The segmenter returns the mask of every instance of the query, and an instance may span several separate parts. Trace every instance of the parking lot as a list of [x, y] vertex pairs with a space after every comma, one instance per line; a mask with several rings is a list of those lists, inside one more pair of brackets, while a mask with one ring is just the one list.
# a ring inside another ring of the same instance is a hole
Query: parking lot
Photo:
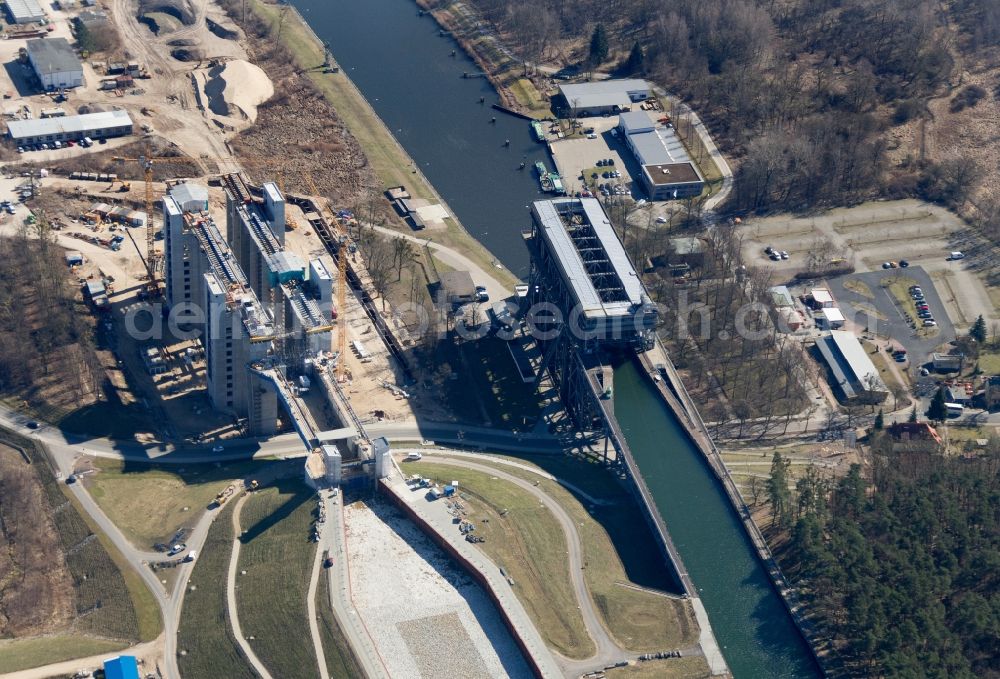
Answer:
[[[888, 337], [905, 348], [910, 356], [911, 365], [918, 365], [926, 361], [930, 354], [955, 338], [955, 328], [944, 311], [944, 305], [927, 272], [920, 267], [910, 267], [905, 270], [879, 271], [851, 274], [829, 279], [828, 284], [845, 317], [881, 336]], [[916, 318], [912, 304], [900, 305], [884, 284], [894, 278], [906, 283], [905, 288], [915, 284], [920, 286], [934, 319], [937, 323], [936, 332], [929, 332], [922, 326], [921, 319]], [[872, 297], [857, 293], [861, 286], [852, 285], [852, 281], [860, 283], [872, 293]], [[874, 308], [875, 318], [869, 311]]]
[[[557, 170], [562, 177], [567, 193], [574, 193], [584, 188], [580, 179], [581, 173], [587, 171], [589, 180], [601, 183], [619, 183], [631, 190], [632, 176], [628, 168], [629, 153], [609, 132], [615, 125], [606, 123], [608, 130], [601, 133], [595, 132], [596, 138], [577, 137], [557, 141], [550, 145]], [[623, 175], [619, 178], [599, 178], [594, 179], [589, 176], [600, 160], [613, 159], [614, 165], [607, 170], [617, 170]], [[607, 119], [603, 118], [589, 121], [584, 123], [585, 128], [608, 120], [617, 123], [617, 117]]]
[[[810, 253], [817, 252], [830, 259], [845, 258], [860, 273], [877, 272], [877, 276], [884, 276], [883, 263], [905, 259], [910, 265], [908, 272], [920, 267], [929, 280], [921, 283], [929, 299], [931, 290], [937, 290], [943, 312], [935, 311], [937, 322], [947, 319], [960, 330], [966, 330], [981, 313], [988, 322], [1000, 319], [983, 279], [977, 273], [977, 265], [970, 259], [954, 261], [948, 259], [949, 251], [966, 249], [967, 227], [957, 216], [940, 207], [915, 200], [901, 200], [865, 204], [854, 208], [838, 209], [807, 217], [784, 215], [750, 220], [745, 228], [744, 255], [748, 262], [757, 262], [774, 270], [776, 282], [791, 280], [796, 273], [807, 268]], [[789, 260], [771, 261], [763, 251], [768, 246], [789, 252]]]

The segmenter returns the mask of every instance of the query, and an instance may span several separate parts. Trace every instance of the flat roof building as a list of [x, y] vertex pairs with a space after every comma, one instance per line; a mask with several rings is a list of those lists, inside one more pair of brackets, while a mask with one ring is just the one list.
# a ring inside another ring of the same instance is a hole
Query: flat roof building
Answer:
[[122, 110], [111, 111], [70, 116], [9, 121], [7, 124], [9, 137], [17, 143], [39, 143], [57, 141], [79, 140], [85, 137], [95, 138], [108, 138], [131, 135], [133, 131], [133, 122], [128, 113]]
[[570, 116], [580, 116], [614, 114], [630, 110], [632, 104], [643, 101], [650, 97], [651, 87], [647, 81], [639, 79], [618, 79], [584, 83], [559, 85], [559, 99], [555, 107]]
[[477, 293], [473, 279], [468, 271], [451, 271], [440, 274], [440, 281], [439, 302], [457, 304], [471, 302], [476, 299]]
[[83, 85], [83, 67], [76, 53], [65, 38], [28, 39], [26, 47], [29, 62], [43, 89], [47, 91], [58, 89], [75, 88]]
[[43, 23], [46, 19], [44, 12], [40, 4], [37, 0], [6, 0], [5, 4], [12, 23], [18, 24], [39, 23]]
[[842, 328], [845, 323], [845, 318], [839, 308], [835, 307], [822, 308], [817, 316], [817, 323], [822, 329], [835, 330]]
[[888, 391], [876, 368], [858, 339], [851, 332], [834, 330], [817, 340], [817, 346], [830, 371], [833, 383], [839, 387], [846, 400], [870, 403], [880, 403], [887, 397]]
[[699, 196], [704, 189], [704, 181], [672, 127], [658, 125], [645, 111], [625, 112], [620, 115], [618, 128], [626, 144], [642, 169], [641, 181], [651, 200], [667, 200]]
[[533, 226], [532, 239], [538, 239], [535, 263], [546, 275], [546, 280], [560, 281], [561, 287], [555, 293], [564, 316], [579, 339], [630, 344], [645, 344], [650, 340], [658, 318], [658, 309], [651, 301], [617, 234], [598, 200], [591, 198], [562, 198], [551, 200], [535, 201], [532, 205]]

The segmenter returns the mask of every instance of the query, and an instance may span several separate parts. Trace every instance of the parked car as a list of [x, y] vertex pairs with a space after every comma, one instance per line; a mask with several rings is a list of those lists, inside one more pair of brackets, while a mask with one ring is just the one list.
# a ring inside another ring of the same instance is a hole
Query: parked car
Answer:
[[659, 224], [666, 224], [668, 220], [664, 217], [657, 217], [655, 221]]
[[923, 324], [923, 326], [928, 327], [932, 327], [937, 326], [937, 324], [935, 320], [931, 319], [924, 319]]
[[906, 268], [909, 266], [909, 262], [906, 260], [900, 260], [899, 265], [902, 268]]
[[965, 258], [965, 254], [960, 251], [954, 251], [949, 254], [948, 260], [960, 260]]
[[77, 481], [77, 477], [76, 476], [71, 474], [66, 479], [66, 484], [69, 485], [73, 484]]
[[780, 254], [776, 252], [772, 252], [769, 256], [769, 258], [773, 261], [780, 261], [781, 259]]
[[182, 552], [186, 548], [186, 544], [182, 543], [173, 545], [169, 551], [167, 552], [167, 556], [171, 557], [176, 555]]
[[787, 251], [781, 250], [783, 251], [780, 251], [779, 255], [782, 260], [786, 260], [789, 258], [789, 254]]
[[882, 264], [882, 268], [885, 269], [889, 269], [890, 267], [890, 263], [888, 262], [883, 262]]

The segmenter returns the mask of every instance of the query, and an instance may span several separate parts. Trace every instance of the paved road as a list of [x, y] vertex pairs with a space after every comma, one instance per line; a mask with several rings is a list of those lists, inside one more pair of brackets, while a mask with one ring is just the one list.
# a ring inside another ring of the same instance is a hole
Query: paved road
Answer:
[[465, 270], [469, 272], [476, 284], [485, 286], [491, 300], [501, 300], [513, 295], [513, 290], [508, 286], [503, 284], [495, 278], [493, 273], [484, 269], [467, 257], [453, 249], [433, 241], [428, 237], [420, 238], [397, 230], [379, 226], [372, 226], [375, 230], [382, 234], [395, 238], [402, 238], [423, 247], [425, 245], [434, 251], [434, 255], [448, 266], [457, 270]]
[[328, 588], [331, 608], [355, 656], [361, 665], [367, 679], [390, 679], [388, 671], [379, 654], [362, 620], [354, 607], [352, 599], [343, 512], [340, 501], [341, 495], [336, 498], [326, 498], [327, 522], [321, 533], [320, 548], [328, 550], [334, 561], [334, 565], [325, 571], [329, 579]]
[[234, 531], [233, 546], [227, 576], [227, 611], [234, 636], [244, 655], [258, 674], [264, 679], [273, 679], [266, 668], [256, 655], [253, 649], [243, 634], [240, 626], [236, 593], [236, 580], [241, 542], [240, 537], [242, 530], [240, 523], [240, 517], [243, 504], [249, 496], [245, 494], [238, 499], [232, 515], [232, 523]]
[[560, 525], [565, 536], [569, 567], [569, 574], [587, 632], [595, 644], [596, 650], [594, 655], [584, 660], [573, 660], [559, 656], [558, 661], [565, 671], [574, 676], [600, 668], [634, 655], [620, 647], [612, 638], [605, 627], [586, 585], [581, 541], [575, 524], [560, 504], [543, 491], [528, 481], [491, 466], [476, 463], [464, 456], [449, 457], [449, 452], [437, 451], [429, 462], [456, 466], [480, 472], [513, 484], [532, 495], [550, 511]]
[[322, 534], [330, 531], [326, 524], [321, 524], [321, 538], [314, 555], [313, 566], [310, 578], [310, 582], [307, 594], [307, 612], [310, 631], [319, 670], [320, 679], [328, 679], [327, 663], [318, 624], [318, 617], [316, 607], [316, 592], [320, 577], [322, 576], [323, 546]]

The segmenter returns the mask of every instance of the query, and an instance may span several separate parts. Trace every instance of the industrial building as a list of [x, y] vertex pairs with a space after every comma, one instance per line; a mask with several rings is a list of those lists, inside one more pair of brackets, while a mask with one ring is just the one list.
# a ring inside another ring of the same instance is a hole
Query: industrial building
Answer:
[[830, 372], [831, 380], [840, 390], [846, 400], [864, 403], [880, 403], [888, 396], [888, 389], [882, 380], [877, 369], [855, 335], [847, 331], [833, 330], [817, 340], [817, 347]]
[[133, 134], [133, 122], [128, 113], [122, 110], [111, 111], [70, 116], [21, 120], [12, 120], [7, 123], [9, 137], [17, 144], [27, 144], [50, 143], [54, 141], [77, 141], [86, 137], [93, 139], [127, 136]]
[[566, 117], [575, 117], [598, 116], [608, 114], [617, 114], [624, 111], [630, 111], [633, 104], [641, 102], [649, 98], [651, 94], [651, 87], [647, 81], [639, 79], [622, 79], [593, 82], [561, 85], [553, 108], [559, 111]]
[[4, 0], [11, 23], [18, 24], [43, 23], [46, 19], [44, 12], [40, 4], [37, 0]]
[[658, 317], [658, 309], [652, 302], [599, 201], [592, 198], [562, 198], [536, 201], [532, 204], [533, 228], [530, 237], [534, 248], [532, 264], [547, 287], [545, 299], [556, 304], [574, 337], [585, 344], [592, 342], [625, 346], [647, 346], [652, 340]]
[[47, 91], [79, 87], [83, 85], [83, 67], [76, 53], [65, 38], [41, 38], [27, 40], [26, 49], [29, 62], [43, 89]]
[[672, 127], [655, 123], [645, 111], [621, 112], [618, 128], [619, 133], [642, 169], [641, 179], [644, 189], [651, 200], [666, 200], [695, 197], [703, 193], [704, 181], [695, 165], [691, 160], [683, 144]]
[[222, 179], [227, 194], [228, 242], [206, 210], [208, 193], [204, 187], [188, 183], [173, 186], [163, 200], [167, 304], [172, 308], [182, 305], [193, 314], [190, 321], [203, 324], [209, 398], [215, 408], [247, 419], [249, 431], [259, 436], [275, 432], [280, 380], [273, 372], [288, 364], [302, 365], [305, 358], [330, 351], [332, 344], [332, 278], [327, 267], [317, 259], [306, 265], [298, 256], [284, 249], [284, 198], [273, 183], [256, 190], [237, 175], [227, 175]]

